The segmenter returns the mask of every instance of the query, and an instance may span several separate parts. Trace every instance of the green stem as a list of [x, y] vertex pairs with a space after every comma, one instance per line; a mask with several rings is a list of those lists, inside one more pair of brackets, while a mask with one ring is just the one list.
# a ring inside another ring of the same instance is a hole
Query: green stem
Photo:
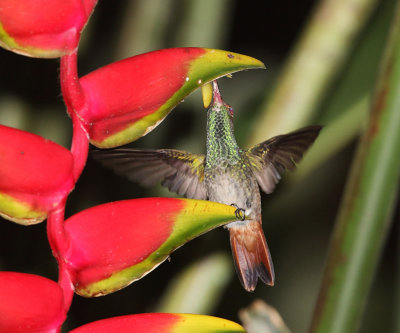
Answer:
[[367, 297], [390, 223], [397, 194], [400, 177], [400, 55], [400, 1], [396, 9], [395, 19], [385, 53], [382, 69], [368, 127], [360, 142], [353, 166], [343, 202], [338, 216], [329, 251], [326, 268], [311, 327], [311, 333], [321, 332], [325, 333], [336, 332], [356, 332]]
[[291, 131], [308, 123], [332, 80], [339, 71], [359, 32], [375, 7], [377, 0], [322, 0], [317, 7], [303, 34], [287, 62], [280, 77], [272, 96], [267, 100], [262, 108], [263, 112], [251, 137], [249, 145], [255, 144], [264, 140], [269, 137]]

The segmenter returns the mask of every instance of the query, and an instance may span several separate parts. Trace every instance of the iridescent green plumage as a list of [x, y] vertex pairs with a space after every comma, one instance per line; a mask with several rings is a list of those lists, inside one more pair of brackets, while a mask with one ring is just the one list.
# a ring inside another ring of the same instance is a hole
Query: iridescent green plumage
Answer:
[[232, 123], [231, 108], [222, 104], [218, 104], [209, 108], [207, 116], [207, 150], [206, 167], [210, 167], [216, 164], [221, 159], [227, 159], [229, 163], [233, 164], [241, 159], [240, 153], [240, 149], [237, 144], [234, 136]]
[[230, 233], [231, 245], [236, 267], [240, 281], [246, 290], [253, 291], [259, 277], [265, 284], [274, 285], [274, 270], [266, 241], [261, 226], [261, 203], [259, 185], [265, 193], [271, 193], [280, 178], [280, 174], [286, 169], [293, 170], [303, 154], [315, 140], [321, 128], [320, 126], [311, 126], [286, 135], [276, 136], [245, 151], [240, 149], [235, 140], [233, 126], [233, 109], [222, 101], [216, 81], [213, 81], [213, 97], [207, 112], [207, 151], [205, 156], [171, 149], [150, 150], [120, 149], [94, 152], [96, 158], [116, 172], [142, 184], [148, 186], [160, 181], [172, 191], [189, 198], [209, 200], [237, 206], [244, 214], [243, 219], [226, 226]]

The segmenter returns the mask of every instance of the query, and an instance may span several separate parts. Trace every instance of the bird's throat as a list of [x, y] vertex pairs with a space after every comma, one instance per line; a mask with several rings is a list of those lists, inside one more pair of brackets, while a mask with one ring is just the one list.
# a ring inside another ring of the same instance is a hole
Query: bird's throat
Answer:
[[239, 149], [234, 134], [232, 122], [227, 112], [209, 110], [207, 120], [207, 163], [208, 167], [212, 167], [213, 165], [217, 165], [219, 160], [223, 160], [234, 163], [236, 161], [240, 159]]

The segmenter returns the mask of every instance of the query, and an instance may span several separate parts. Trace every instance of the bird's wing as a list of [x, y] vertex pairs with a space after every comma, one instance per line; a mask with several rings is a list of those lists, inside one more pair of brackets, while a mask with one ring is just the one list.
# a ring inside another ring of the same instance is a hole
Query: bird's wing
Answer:
[[279, 181], [284, 170], [287, 169], [292, 171], [296, 168], [296, 164], [300, 161], [303, 155], [317, 137], [322, 127], [320, 126], [310, 126], [285, 135], [279, 135], [248, 149], [245, 154], [261, 188], [267, 194], [272, 192]]
[[127, 177], [130, 181], [135, 181], [144, 186], [148, 187], [160, 182], [171, 191], [188, 198], [199, 199], [205, 199], [207, 198], [204, 182], [204, 155], [190, 153], [183, 151], [169, 149], [149, 150], [127, 149], [114, 149], [112, 150], [97, 150], [92, 152], [93, 157], [105, 166], [110, 168], [118, 174]]

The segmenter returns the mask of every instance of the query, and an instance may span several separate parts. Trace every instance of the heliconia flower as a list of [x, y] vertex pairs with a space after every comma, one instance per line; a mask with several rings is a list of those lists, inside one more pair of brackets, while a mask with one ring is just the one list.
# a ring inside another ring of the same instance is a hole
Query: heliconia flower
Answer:
[[69, 53], [77, 48], [79, 42], [81, 31], [86, 23], [97, 1], [98, 0], [0, 0], [0, 46], [17, 53], [33, 57], [48, 58], [55, 58]]
[[57, 144], [42, 137], [20, 130], [0, 125], [0, 215], [9, 220], [22, 224], [32, 224], [42, 222], [47, 216], [48, 212], [54, 209], [63, 201], [74, 186], [74, 181], [72, 173], [73, 165], [73, 159], [69, 150]]
[[220, 50], [200, 48], [173, 48], [146, 53], [119, 61], [103, 67], [81, 78], [80, 82], [86, 97], [86, 106], [79, 116], [85, 123], [92, 144], [102, 148], [108, 148], [122, 145], [131, 142], [148, 133], [161, 122], [176, 105], [197, 88], [214, 79], [233, 72], [253, 68], [264, 68], [263, 63], [253, 58], [235, 53]]
[[120, 289], [141, 278], [155, 268], [167, 258], [171, 252], [193, 238], [221, 225], [236, 220], [234, 207], [213, 202], [189, 199], [165, 198], [144, 198], [108, 203], [85, 210], [69, 218], [65, 223], [66, 234], [70, 240], [69, 249], [60, 255], [67, 264], [70, 270], [69, 274], [75, 286], [75, 290], [78, 294], [88, 297], [104, 295]]
[[138, 333], [217, 333], [244, 333], [245, 331], [243, 327], [236, 323], [228, 320], [205, 315], [185, 314], [153, 313], [146, 313], [144, 314], [139, 314], [116, 317], [97, 321], [87, 324], [71, 331], [68, 333], [102, 333], [115, 332]]
[[15, 333], [52, 333], [59, 332], [59, 329], [66, 317], [66, 312], [64, 308], [62, 289], [55, 282], [40, 276], [14, 272], [0, 272], [0, 332]]

